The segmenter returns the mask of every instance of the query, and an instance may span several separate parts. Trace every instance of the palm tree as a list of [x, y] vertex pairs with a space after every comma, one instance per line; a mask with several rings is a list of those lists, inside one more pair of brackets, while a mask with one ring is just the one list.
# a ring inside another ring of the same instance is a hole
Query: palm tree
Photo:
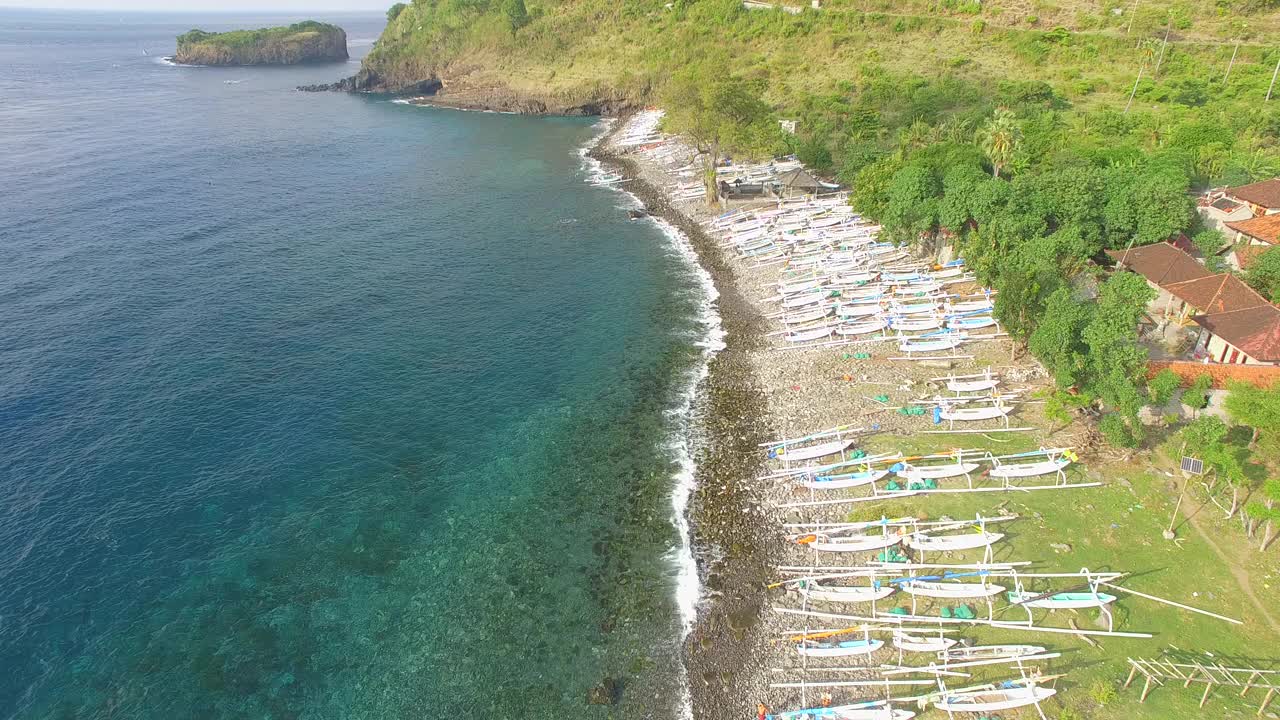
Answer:
[[988, 122], [978, 131], [977, 142], [987, 155], [993, 166], [993, 177], [999, 178], [1001, 169], [1011, 163], [1020, 145], [1022, 138], [1022, 131], [1013, 113], [1005, 108], [998, 108]]
[[922, 119], [917, 118], [907, 127], [899, 130], [897, 140], [899, 156], [904, 159], [910, 156], [911, 152], [917, 149], [922, 148], [936, 141], [936, 130]]

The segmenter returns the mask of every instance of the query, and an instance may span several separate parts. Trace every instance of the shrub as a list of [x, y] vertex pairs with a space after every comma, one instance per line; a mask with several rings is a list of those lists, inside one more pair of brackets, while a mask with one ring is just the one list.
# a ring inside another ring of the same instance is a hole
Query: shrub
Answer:
[[387, 11], [386, 15], [388, 23], [394, 22], [398, 18], [402, 11], [406, 9], [407, 5], [402, 1], [391, 6]]
[[985, 21], [981, 19], [975, 19], [970, 26], [970, 31], [974, 34], [981, 34], [984, 32], [986, 25]]
[[1173, 393], [1181, 383], [1180, 377], [1170, 369], [1166, 368], [1155, 375], [1147, 384], [1148, 393], [1151, 404], [1157, 407], [1161, 407], [1168, 403]]
[[1099, 430], [1110, 444], [1117, 447], [1132, 448], [1137, 446], [1137, 441], [1130, 427], [1121, 415], [1115, 412], [1109, 412], [1103, 416], [1099, 424]]
[[1212, 384], [1212, 379], [1208, 374], [1203, 374], [1196, 377], [1187, 390], [1183, 393], [1182, 402], [1188, 406], [1196, 410], [1204, 409], [1208, 403], [1208, 391]]
[[1091, 684], [1088, 689], [1089, 696], [1100, 706], [1105, 706], [1111, 702], [1116, 698], [1117, 694], [1115, 686], [1106, 680], [1098, 679]]

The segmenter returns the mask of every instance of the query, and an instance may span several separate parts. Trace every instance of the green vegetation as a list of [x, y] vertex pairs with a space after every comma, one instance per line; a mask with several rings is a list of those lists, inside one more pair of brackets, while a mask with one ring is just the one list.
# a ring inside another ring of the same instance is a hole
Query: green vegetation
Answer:
[[348, 58], [345, 32], [339, 27], [313, 21], [304, 21], [285, 27], [281, 27], [213, 33], [194, 29], [178, 37], [176, 58], [179, 62], [206, 65], [239, 65], [284, 64], [330, 60], [342, 60]]
[[235, 49], [260, 45], [264, 43], [294, 40], [297, 36], [312, 33], [326, 33], [335, 31], [342, 32], [335, 26], [310, 20], [296, 23], [286, 27], [279, 27], [250, 30], [239, 30], [217, 33], [194, 29], [177, 37], [179, 47], [184, 45], [205, 44]]
[[[1116, 630], [1153, 633], [1152, 639], [1098, 638], [1097, 648], [1067, 635], [1037, 636], [989, 628], [967, 629], [963, 635], [977, 643], [1037, 642], [1064, 652], [1062, 664], [1051, 665], [1048, 672], [1069, 672], [1058, 696], [1043, 708], [1049, 718], [1072, 717], [1087, 720], [1169, 720], [1173, 718], [1251, 718], [1264, 693], [1255, 689], [1241, 702], [1234, 693], [1214, 691], [1204, 709], [1198, 708], [1202, 688], [1183, 690], [1180, 683], [1154, 689], [1144, 703], [1139, 703], [1141, 678], [1131, 688], [1120, 688], [1126, 674], [1125, 657], [1152, 657], [1168, 651], [1181, 663], [1226, 657], [1257, 658], [1257, 649], [1280, 642], [1280, 629], [1268, 622], [1240, 589], [1234, 570], [1253, 579], [1250, 589], [1265, 609], [1280, 607], [1280, 583], [1274, 582], [1274, 555], [1256, 553], [1262, 534], [1261, 519], [1255, 543], [1244, 544], [1238, 519], [1228, 520], [1207, 499], [1195, 478], [1180, 490], [1176, 461], [1157, 456], [1149, 463], [1105, 463], [1099, 458], [1070, 470], [1069, 481], [1103, 480], [1104, 487], [1007, 495], [938, 495], [856, 507], [849, 519], [912, 516], [934, 519], [1015, 513], [1021, 518], [999, 529], [1010, 534], [997, 545], [997, 560], [1036, 560], [1045, 571], [1088, 569], [1132, 572], [1119, 585], [1247, 621], [1241, 627], [1116, 592], [1123, 599], [1115, 608]], [[1006, 454], [1036, 449], [1041, 441], [1020, 432], [997, 436], [955, 435], [956, 445]], [[937, 449], [938, 437], [873, 436], [870, 441], [870, 452], [900, 451], [908, 455]], [[1096, 610], [1036, 616], [1036, 621], [1064, 628], [1073, 619], [1080, 628], [1101, 628]], [[1168, 542], [1161, 535], [1171, 524], [1180, 491], [1187, 493], [1173, 527], [1178, 539]], [[997, 614], [998, 619], [1026, 620], [1026, 612], [1015, 608]], [[978, 669], [973, 682], [1002, 679], [998, 672]], [[977, 555], [962, 555], [947, 562], [971, 562]], [[1225, 425], [1217, 421], [1221, 441], [1228, 441]], [[1266, 507], [1261, 496], [1250, 501]], [[1178, 437], [1169, 456], [1176, 457]], [[1193, 514], [1195, 524], [1181, 518]], [[924, 611], [937, 615], [936, 606]]]
[[[1144, 282], [1120, 276], [1101, 282], [1094, 276], [1104, 250], [1154, 243], [1186, 231], [1210, 257], [1223, 238], [1198, 228], [1189, 193], [1203, 185], [1261, 180], [1280, 167], [1280, 102], [1262, 103], [1280, 49], [1263, 41], [1280, 30], [1280, 9], [1272, 2], [1138, 4], [1036, 3], [1033, 16], [1012, 0], [962, 2], [827, 0], [820, 11], [748, 10], [735, 0], [641, 0], [539, 0], [416, 0], [398, 13], [365, 64], [385, 83], [411, 85], [431, 76], [468, 78], [535, 95], [623, 97], [668, 108], [667, 128], [686, 133], [715, 160], [725, 155], [756, 156], [790, 150], [815, 169], [852, 185], [854, 207], [883, 225], [886, 237], [930, 251], [953, 246], [995, 295], [1001, 324], [1049, 367], [1060, 387], [1084, 399], [1080, 406], [1105, 412], [1104, 432], [1116, 444], [1135, 447], [1145, 438], [1136, 414], [1143, 403], [1146, 354], [1132, 332], [1148, 294]], [[1280, 292], [1279, 255], [1259, 265], [1253, 283]], [[797, 134], [782, 139], [777, 118], [797, 120]]]
[[1266, 250], [1256, 257], [1248, 267], [1244, 275], [1244, 279], [1248, 285], [1273, 302], [1280, 302], [1280, 248], [1273, 247]]

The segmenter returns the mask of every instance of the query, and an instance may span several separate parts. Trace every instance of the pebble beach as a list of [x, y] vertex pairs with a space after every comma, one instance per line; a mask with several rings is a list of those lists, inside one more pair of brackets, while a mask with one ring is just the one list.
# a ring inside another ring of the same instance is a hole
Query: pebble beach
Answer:
[[[726, 333], [726, 348], [713, 359], [698, 408], [702, 433], [691, 523], [704, 592], [698, 620], [686, 646], [693, 717], [701, 719], [754, 717], [760, 703], [777, 712], [813, 705], [817, 693], [769, 687], [801, 663], [793, 648], [780, 640], [797, 628], [797, 619], [774, 612], [774, 606], [800, 606], [797, 595], [778, 586], [780, 565], [805, 565], [814, 561], [812, 552], [787, 540], [786, 523], [842, 521], [849, 513], [850, 504], [798, 510], [778, 507], [810, 498], [810, 492], [768, 476], [773, 469], [761, 444], [842, 425], [867, 429], [861, 437], [906, 438], [932, 427], [927, 418], [901, 414], [886, 398], [929, 397], [939, 391], [938, 376], [993, 371], [1025, 398], [1050, 384], [1042, 368], [1025, 354], [1011, 359], [1011, 343], [1007, 338], [966, 345], [963, 358], [924, 363], [889, 360], [898, 353], [892, 343], [878, 342], [828, 348], [788, 349], [777, 339], [777, 283], [785, 278], [778, 265], [761, 265], [726, 248], [706, 227], [715, 218], [738, 207], [769, 207], [776, 200], [714, 208], [701, 198], [683, 199], [672, 189], [689, 181], [687, 164], [697, 153], [684, 146], [663, 153], [678, 160], [664, 162], [642, 148], [617, 143], [635, 117], [622, 119], [592, 152], [642, 202], [645, 212], [670, 222], [686, 234], [720, 293], [718, 307]], [[1048, 444], [1047, 422], [1035, 403], [1022, 404], [1012, 422]], [[999, 429], [1003, 422], [976, 423], [978, 429]]]

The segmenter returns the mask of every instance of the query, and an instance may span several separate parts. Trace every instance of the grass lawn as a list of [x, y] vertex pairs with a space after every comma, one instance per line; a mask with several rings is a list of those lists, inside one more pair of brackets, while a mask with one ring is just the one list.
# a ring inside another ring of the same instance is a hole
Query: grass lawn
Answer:
[[[999, 527], [1009, 535], [996, 545], [996, 561], [1032, 560], [1040, 571], [1112, 570], [1131, 573], [1121, 585], [1246, 621], [1242, 627], [1122, 593], [1113, 607], [1116, 630], [1153, 633], [1153, 639], [1097, 638], [1097, 649], [1075, 636], [986, 629], [964, 634], [981, 643], [1028, 643], [1042, 645], [1063, 655], [1049, 664], [1047, 672], [1068, 674], [1058, 682], [1059, 696], [1044, 706], [1050, 718], [1148, 719], [1253, 717], [1264, 691], [1254, 690], [1243, 700], [1229, 688], [1214, 691], [1203, 711], [1198, 706], [1203, 685], [1183, 690], [1180, 683], [1154, 689], [1144, 704], [1138, 704], [1142, 678], [1127, 690], [1119, 690], [1128, 672], [1126, 657], [1165, 657], [1176, 662], [1219, 662], [1225, 665], [1280, 669], [1280, 635], [1245, 596], [1221, 554], [1251, 579], [1254, 593], [1264, 606], [1280, 608], [1280, 586], [1274, 576], [1275, 550], [1261, 555], [1235, 522], [1223, 523], [1221, 511], [1211, 505], [1201, 507], [1201, 495], [1193, 491], [1184, 502], [1173, 542], [1161, 537], [1172, 516], [1182, 476], [1142, 454], [1127, 462], [1084, 459], [1068, 474], [1072, 482], [1101, 480], [1105, 487], [1014, 494], [938, 495], [859, 507], [853, 511], [859, 518], [901, 515], [967, 517], [1017, 512], [1021, 519]], [[944, 447], [987, 448], [1002, 454], [1036, 448], [1040, 442], [1030, 435], [1011, 433], [1003, 435], [943, 435], [921, 438], [880, 437], [870, 442], [872, 451], [900, 450], [909, 454]], [[1066, 627], [1072, 611], [1060, 611], [1054, 616], [1037, 609], [1036, 623]], [[1080, 628], [1099, 628], [1097, 611], [1086, 610], [1074, 615]], [[1191, 512], [1217, 545], [1216, 551], [1182, 515]], [[995, 671], [974, 674], [973, 682], [999, 679], [1016, 673]], [[939, 562], [974, 562], [978, 550], [948, 558], [930, 558]], [[1009, 620], [1025, 620], [1025, 611], [1012, 609], [997, 616]], [[1048, 589], [1076, 583], [1069, 578], [1056, 585], [1027, 585], [1027, 589]], [[1070, 545], [1070, 551], [1053, 550], [1051, 543]], [[973, 605], [980, 618], [987, 609]]]

